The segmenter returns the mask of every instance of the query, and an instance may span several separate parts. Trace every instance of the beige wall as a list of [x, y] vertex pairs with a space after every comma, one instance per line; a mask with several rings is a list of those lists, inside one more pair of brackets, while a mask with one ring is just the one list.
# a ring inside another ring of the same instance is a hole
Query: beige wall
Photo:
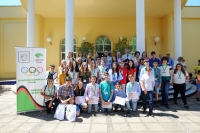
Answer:
[[0, 63], [0, 78], [13, 78], [16, 76], [15, 72], [16, 72], [15, 47], [16, 46], [26, 46], [27, 27], [26, 26], [26, 19], [14, 19], [16, 20], [10, 19], [0, 19], [0, 54], [1, 58]]
[[[87, 41], [93, 43], [95, 43], [95, 39], [100, 35], [107, 35], [111, 40], [112, 44], [116, 43], [121, 35], [122, 36], [126, 37], [130, 42], [131, 37], [135, 36], [136, 34], [136, 20], [132, 18], [75, 18], [75, 33], [74, 33], [77, 40], [77, 43], [79, 46], [82, 41], [82, 37], [87, 37]], [[60, 64], [60, 42], [63, 37], [64, 37], [65, 31], [64, 26], [65, 28], [65, 20], [63, 19], [44, 19], [44, 47], [47, 48], [47, 69], [49, 64], [53, 63], [57, 66], [61, 65]], [[160, 54], [162, 49], [162, 26], [161, 19], [157, 18], [147, 18], [146, 21], [146, 33], [147, 51], [150, 56], [150, 52], [154, 50], [157, 54]], [[154, 38], [158, 35], [161, 39], [157, 45], [154, 44]], [[46, 41], [46, 39], [49, 35], [52, 39], [52, 45], [48, 45], [50, 44]]]
[[185, 58], [187, 66], [188, 66], [188, 70], [189, 72], [193, 72], [194, 70], [194, 66], [198, 64], [198, 60], [200, 59], [200, 18], [198, 19], [182, 19], [182, 38], [183, 46], [182, 44], [183, 50], [183, 57]]

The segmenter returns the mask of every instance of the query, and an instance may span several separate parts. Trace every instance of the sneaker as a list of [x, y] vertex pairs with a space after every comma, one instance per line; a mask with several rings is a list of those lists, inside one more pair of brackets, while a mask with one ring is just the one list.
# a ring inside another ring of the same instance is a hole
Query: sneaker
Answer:
[[186, 107], [184, 108], [189, 109], [189, 106], [187, 104], [183, 106]]
[[174, 101], [174, 104], [178, 104], [177, 101]]
[[197, 101], [200, 101], [199, 98], [196, 98]]
[[161, 106], [165, 106], [165, 104], [164, 103], [160, 103]]
[[168, 104], [165, 104], [165, 106], [168, 110], [170, 108]]
[[143, 110], [143, 114], [147, 113], [146, 112], [146, 110]]
[[114, 108], [114, 112], [117, 112], [117, 108]]
[[121, 112], [124, 112], [124, 110], [125, 109], [121, 108]]

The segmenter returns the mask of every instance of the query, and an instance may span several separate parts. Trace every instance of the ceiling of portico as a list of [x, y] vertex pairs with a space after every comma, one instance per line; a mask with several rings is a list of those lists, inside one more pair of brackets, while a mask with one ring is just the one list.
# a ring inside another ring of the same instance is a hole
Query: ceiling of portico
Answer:
[[[74, 0], [74, 16], [77, 17], [135, 17], [136, 15], [136, 0]], [[64, 18], [65, 16], [65, 4], [66, 0], [35, 0], [35, 14], [39, 14], [45, 18]], [[145, 0], [145, 16], [148, 17], [161, 17], [167, 15], [165, 14], [173, 13], [173, 6], [174, 0]], [[22, 5], [27, 12], [27, 1], [29, 0], [21, 0]], [[184, 7], [187, 1], [188, 0], [182, 0], [182, 7]]]

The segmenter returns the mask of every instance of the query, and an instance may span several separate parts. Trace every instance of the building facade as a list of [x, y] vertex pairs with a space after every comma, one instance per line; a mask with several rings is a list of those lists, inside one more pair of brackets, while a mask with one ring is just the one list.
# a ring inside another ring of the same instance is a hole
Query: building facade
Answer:
[[[149, 58], [151, 51], [155, 51], [157, 55], [170, 53], [172, 58], [176, 59], [179, 55], [184, 57], [188, 68], [188, 72], [193, 72], [193, 68], [197, 63], [200, 58], [199, 54], [200, 44], [200, 7], [185, 7], [187, 0], [128, 0], [124, 1], [120, 0], [59, 0], [59, 2], [54, 0], [21, 0], [22, 6], [16, 6], [0, 7], [0, 79], [15, 78], [16, 69], [15, 66], [15, 46], [20, 46], [41, 47], [47, 49], [47, 70], [49, 65], [50, 64], [54, 64], [58, 67], [68, 51], [74, 50], [74, 46], [80, 46], [83, 39], [87, 38], [87, 41], [95, 45], [97, 52], [101, 53], [106, 49], [112, 52], [114, 43], [117, 43], [120, 37], [125, 37], [130, 45], [135, 45], [140, 52], [147, 51]], [[155, 40], [156, 36], [160, 38], [159, 42], [155, 44]], [[47, 42], [47, 37], [51, 37], [51, 43]]]

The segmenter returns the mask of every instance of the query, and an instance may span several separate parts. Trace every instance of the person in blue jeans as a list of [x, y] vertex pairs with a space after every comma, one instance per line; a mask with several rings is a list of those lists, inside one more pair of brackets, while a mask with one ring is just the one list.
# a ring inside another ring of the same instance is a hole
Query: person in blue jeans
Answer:
[[108, 74], [108, 72], [104, 72], [104, 76], [105, 80], [101, 82], [99, 86], [100, 90], [101, 106], [101, 111], [103, 112], [107, 111], [106, 110], [110, 113], [112, 109], [112, 105], [111, 108], [104, 108], [103, 105], [110, 105], [112, 99], [114, 87], [111, 81], [109, 81]]
[[161, 60], [162, 64], [160, 67], [160, 71], [162, 82], [161, 87], [162, 103], [161, 105], [163, 105], [167, 108], [169, 109], [168, 100], [168, 96], [170, 84], [172, 85], [172, 76], [173, 72], [172, 71], [172, 67], [168, 65], [167, 66], [168, 59], [165, 55]]
[[161, 78], [160, 69], [158, 68], [158, 64], [157, 60], [154, 60], [153, 65], [154, 72], [155, 82], [154, 86], [155, 100], [155, 106], [159, 107], [158, 96], [159, 98], [159, 91], [161, 87]]
[[152, 68], [148, 67], [146, 69], [146, 73], [142, 75], [141, 80], [142, 93], [143, 97], [143, 113], [147, 112], [146, 111], [147, 99], [149, 99], [149, 111], [148, 116], [150, 116], [154, 117], [153, 110], [153, 97], [154, 81], [155, 79], [153, 78], [155, 77], [150, 74], [152, 70]]
[[[118, 81], [115, 86], [116, 89], [114, 89], [114, 94], [113, 95], [112, 102], [115, 101], [116, 96], [123, 98], [126, 98], [126, 95], [125, 90], [122, 89], [122, 86], [120, 82]], [[117, 104], [114, 103], [113, 105], [115, 110], [113, 111], [117, 112], [118, 107], [121, 107], [121, 111], [124, 112], [124, 106]]]
[[[137, 108], [137, 102], [139, 99], [140, 93], [141, 95], [141, 90], [140, 85], [139, 83], [135, 81], [135, 78], [133, 74], [130, 74], [128, 77], [128, 78], [130, 82], [128, 84], [127, 82], [126, 89], [126, 95], [127, 95], [126, 99], [126, 103], [127, 109], [128, 109], [127, 114], [130, 114], [131, 109], [130, 106], [130, 101], [132, 104], [132, 111], [135, 112]], [[130, 99], [129, 100], [128, 95], [130, 92], [136, 92], [138, 95], [138, 99]]]

